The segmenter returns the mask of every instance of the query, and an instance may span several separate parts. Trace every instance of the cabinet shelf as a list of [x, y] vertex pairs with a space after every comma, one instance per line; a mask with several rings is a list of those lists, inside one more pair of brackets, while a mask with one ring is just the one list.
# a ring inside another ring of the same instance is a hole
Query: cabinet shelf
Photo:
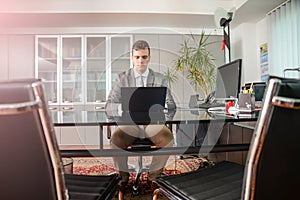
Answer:
[[103, 80], [99, 79], [101, 80], [97, 79], [90, 79], [86, 81], [89, 82], [106, 82], [106, 80]]
[[112, 60], [130, 60], [132, 58], [125, 56], [127, 57], [113, 57]]
[[63, 60], [72, 60], [70, 61], [74, 60], [79, 61], [81, 60], [81, 57], [63, 57]]
[[43, 82], [46, 83], [57, 83], [57, 81], [55, 80], [51, 80], [43, 79]]
[[42, 60], [53, 61], [57, 61], [57, 57], [38, 57], [39, 61]]
[[87, 57], [87, 60], [91, 60], [93, 61], [96, 60], [94, 61], [101, 60], [106, 60], [106, 58], [104, 57]]
[[71, 80], [66, 79], [68, 80], [63, 80], [63, 83], [81, 83], [81, 81], [77, 80], [75, 80], [69, 79]]

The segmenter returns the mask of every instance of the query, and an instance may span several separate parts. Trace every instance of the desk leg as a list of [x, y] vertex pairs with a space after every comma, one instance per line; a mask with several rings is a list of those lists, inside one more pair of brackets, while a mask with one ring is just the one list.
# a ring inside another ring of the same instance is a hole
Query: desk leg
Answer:
[[103, 149], [103, 125], [100, 124], [99, 127], [99, 132], [100, 136], [99, 134], [100, 143], [99, 141], [100, 149]]

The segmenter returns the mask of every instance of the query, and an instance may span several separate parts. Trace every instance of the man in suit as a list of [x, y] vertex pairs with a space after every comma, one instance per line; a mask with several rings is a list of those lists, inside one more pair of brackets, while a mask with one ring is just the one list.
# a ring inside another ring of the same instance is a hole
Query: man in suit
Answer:
[[[116, 80], [116, 82], [109, 94], [105, 108], [111, 115], [117, 114], [121, 108], [121, 87], [158, 87], [162, 86], [167, 87], [167, 83], [163, 74], [154, 71], [147, 66], [150, 60], [150, 46], [145, 40], [137, 40], [132, 47], [132, 55], [133, 67], [119, 74]], [[125, 149], [129, 146], [139, 137], [141, 132], [143, 132], [145, 137], [149, 138], [152, 142], [152, 143], [158, 147], [168, 147], [173, 145], [173, 135], [168, 127], [164, 125], [149, 125], [145, 126], [131, 125], [129, 126], [118, 126], [111, 136], [111, 140], [112, 148], [120, 148]], [[149, 181], [151, 182], [161, 175], [161, 174], [169, 156], [167, 155], [160, 156], [153, 156], [153, 157], [149, 172]], [[120, 184], [121, 188], [128, 184], [127, 183], [129, 178], [128, 165], [128, 157], [126, 156], [114, 157], [114, 163], [116, 168], [122, 177]], [[176, 109], [175, 103], [169, 89], [167, 89], [166, 102], [168, 109]]]

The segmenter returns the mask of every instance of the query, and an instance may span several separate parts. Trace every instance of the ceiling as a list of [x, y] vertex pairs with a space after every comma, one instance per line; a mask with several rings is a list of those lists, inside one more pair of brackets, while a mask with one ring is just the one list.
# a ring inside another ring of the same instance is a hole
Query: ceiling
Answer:
[[[68, 8], [61, 4], [54, 5], [47, 4], [46, 1], [42, 4], [38, 4], [41, 0], [33, 4], [34, 0], [29, 0], [32, 4], [24, 4], [25, 1], [22, 0], [23, 4], [16, 4], [18, 0], [11, 0], [12, 4], [4, 4], [0, 9], [0, 27], [5, 28], [51, 27], [161, 27], [170, 28], [174, 27], [185, 28], [216, 28], [214, 18], [214, 12], [218, 7], [222, 7], [227, 10], [232, 7], [237, 7], [234, 19], [231, 23], [231, 28], [246, 22], [255, 23], [259, 21], [265, 17], [266, 13], [270, 11], [287, 0], [223, 0], [219, 1], [213, 0], [206, 0], [207, 8], [202, 5], [201, 9], [195, 9], [193, 5], [187, 5], [181, 3], [181, 5], [172, 6], [170, 4], [159, 7], [146, 9], [139, 11], [140, 5], [136, 8], [133, 6], [119, 5], [125, 9], [112, 10], [117, 6], [112, 7], [107, 6], [97, 7], [93, 10], [91, 4], [89, 7], [75, 4], [72, 10], [72, 4], [68, 3]], [[152, 4], [147, 5], [145, 0], [145, 7], [153, 6], [153, 3], [159, 3], [163, 0], [151, 0]], [[198, 0], [198, 3], [205, 0]], [[14, 5], [20, 5], [16, 8]], [[91, 2], [97, 0], [89, 0]], [[197, 2], [195, 0], [190, 1]], [[112, 2], [113, 0], [107, 1]], [[188, 2], [189, 0], [183, 1]]]
[[255, 23], [259, 21], [265, 17], [267, 13], [274, 9], [278, 6], [287, 1], [285, 0], [247, 0], [236, 12], [236, 14], [234, 19], [232, 22], [232, 26], [235, 26], [246, 22]]

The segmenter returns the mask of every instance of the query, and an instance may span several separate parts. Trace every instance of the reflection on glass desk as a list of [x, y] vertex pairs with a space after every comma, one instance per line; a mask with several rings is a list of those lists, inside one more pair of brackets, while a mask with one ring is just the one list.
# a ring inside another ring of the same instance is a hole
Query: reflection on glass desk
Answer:
[[179, 110], [170, 112], [156, 113], [125, 113], [121, 116], [107, 116], [105, 111], [83, 111], [79, 110], [67, 111], [51, 111], [52, 122], [54, 123], [54, 126], [84, 126], [107, 125], [126, 124], [130, 124], [134, 123], [139, 124], [178, 124], [182, 123], [189, 124], [216, 121], [232, 122], [249, 121], [256, 121], [258, 117], [259, 112], [253, 112], [249, 114], [240, 116], [238, 115], [231, 115], [224, 112], [219, 112], [215, 113], [200, 109], [192, 109], [190, 110], [186, 109], [184, 110]]
[[[104, 132], [104, 127], [116, 125], [129, 125], [136, 124], [140, 125], [155, 124], [162, 124], [171, 125], [171, 127], [179, 128], [188, 124], [199, 126], [203, 123], [211, 125], [212, 124], [218, 124], [223, 127], [224, 124], [233, 122], [256, 121], [258, 116], [258, 112], [254, 112], [247, 116], [240, 117], [237, 115], [227, 115], [224, 113], [211, 113], [204, 110], [178, 110], [175, 112], [147, 113], [125, 113], [121, 116], [107, 116], [104, 111], [66, 111], [60, 111], [52, 112], [52, 119], [55, 127], [74, 126], [99, 126], [99, 148], [90, 149], [86, 148], [82, 150], [61, 150], [61, 155], [69, 157], [101, 157], [106, 156], [110, 157], [115, 155], [119, 156], [126, 155], [130, 156], [139, 154], [154, 155], [176, 154], [180, 155], [185, 154], [196, 154], [200, 152], [220, 152], [225, 150], [230, 151], [243, 151], [249, 149], [249, 144], [216, 145], [190, 145], [182, 146], [174, 145], [173, 147], [163, 148], [139, 148], [138, 150], [130, 149], [114, 149], [108, 148], [103, 146]], [[173, 131], [177, 134], [177, 130]]]

